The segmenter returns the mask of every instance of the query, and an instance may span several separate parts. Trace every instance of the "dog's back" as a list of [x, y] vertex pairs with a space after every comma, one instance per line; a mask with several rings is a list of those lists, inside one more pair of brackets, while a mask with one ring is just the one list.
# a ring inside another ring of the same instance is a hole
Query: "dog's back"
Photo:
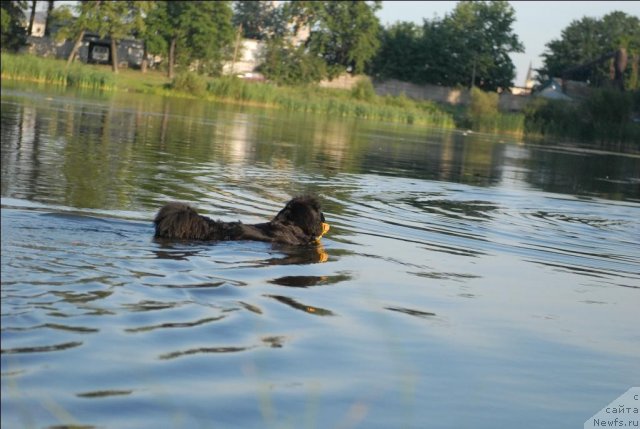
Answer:
[[192, 208], [186, 204], [177, 202], [171, 202], [162, 207], [159, 211], [154, 220], [156, 238], [164, 238], [190, 240], [207, 240], [211, 233], [213, 221], [200, 215]]

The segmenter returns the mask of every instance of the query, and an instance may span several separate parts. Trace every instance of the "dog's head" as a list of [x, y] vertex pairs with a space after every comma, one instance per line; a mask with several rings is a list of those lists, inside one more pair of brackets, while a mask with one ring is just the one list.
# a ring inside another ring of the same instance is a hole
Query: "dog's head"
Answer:
[[291, 224], [300, 228], [306, 235], [310, 237], [310, 241], [315, 240], [319, 240], [329, 229], [329, 225], [325, 223], [325, 219], [318, 201], [315, 197], [309, 196], [301, 196], [295, 198], [288, 202], [284, 208], [277, 214], [273, 221], [285, 224]]

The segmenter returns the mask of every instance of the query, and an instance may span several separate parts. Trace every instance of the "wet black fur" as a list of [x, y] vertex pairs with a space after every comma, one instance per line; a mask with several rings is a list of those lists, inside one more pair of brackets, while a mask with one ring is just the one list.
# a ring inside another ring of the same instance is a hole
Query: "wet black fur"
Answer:
[[293, 199], [269, 222], [250, 225], [239, 222], [231, 222], [215, 221], [205, 216], [200, 215], [187, 204], [176, 202], [169, 203], [160, 209], [154, 220], [155, 228], [155, 237], [165, 239], [218, 241], [239, 240], [251, 240], [298, 245], [313, 243], [322, 233], [322, 224], [325, 220], [318, 200], [311, 196], [301, 196]]

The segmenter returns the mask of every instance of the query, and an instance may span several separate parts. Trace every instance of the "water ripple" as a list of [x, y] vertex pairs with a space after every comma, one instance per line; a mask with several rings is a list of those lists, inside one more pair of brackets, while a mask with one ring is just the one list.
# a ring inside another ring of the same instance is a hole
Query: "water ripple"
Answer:
[[72, 342], [74, 341], [57, 344], [42, 346], [22, 347], [10, 348], [6, 349], [4, 348], [0, 350], [0, 354], [16, 354], [33, 353], [50, 352], [61, 351], [81, 346], [84, 342]]

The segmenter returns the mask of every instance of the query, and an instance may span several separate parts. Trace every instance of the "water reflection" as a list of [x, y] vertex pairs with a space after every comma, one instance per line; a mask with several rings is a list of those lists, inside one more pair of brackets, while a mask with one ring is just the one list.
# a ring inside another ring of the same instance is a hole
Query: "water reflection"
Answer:
[[436, 316], [436, 314], [431, 312], [428, 312], [420, 310], [411, 309], [399, 307], [385, 307], [385, 309], [396, 312], [398, 312], [412, 316], [420, 318], [430, 318]]
[[222, 316], [206, 318], [198, 320], [191, 322], [169, 322], [156, 325], [144, 326], [132, 328], [126, 328], [124, 332], [133, 333], [146, 332], [155, 330], [159, 329], [182, 328], [189, 328], [198, 326], [221, 320], [227, 316], [222, 315]]
[[281, 277], [271, 280], [270, 283], [289, 287], [299, 287], [303, 288], [315, 286], [319, 286], [334, 285], [338, 283], [352, 279], [352, 276], [348, 274], [338, 274], [340, 275], [328, 276], [289, 276]]
[[[113, 208], [122, 209], [141, 206], [151, 208], [167, 198], [195, 201], [203, 200], [213, 190], [202, 181], [203, 176], [223, 177], [227, 183], [246, 179], [247, 170], [237, 170], [234, 165], [268, 166], [272, 171], [263, 171], [255, 189], [269, 199], [273, 198], [273, 184], [285, 185], [293, 172], [323, 172], [328, 178], [338, 173], [371, 173], [491, 186], [500, 183], [520, 187], [527, 185], [554, 192], [602, 196], [614, 199], [639, 199], [640, 195], [637, 185], [640, 178], [640, 158], [636, 156], [561, 150], [537, 146], [518, 149], [490, 136], [396, 126], [397, 134], [391, 127], [351, 120], [333, 120], [291, 115], [277, 116], [274, 111], [269, 117], [246, 108], [231, 110], [209, 103], [119, 94], [112, 99], [89, 104], [71, 103], [66, 97], [55, 97], [43, 103], [43, 96], [22, 94], [16, 91], [2, 89], [2, 196], [53, 202], [73, 207]], [[306, 184], [312, 192], [314, 184]]]
[[38, 346], [26, 347], [2, 348], [0, 351], [1, 354], [18, 354], [31, 353], [54, 352], [61, 351], [82, 346], [83, 342], [72, 341], [63, 343], [51, 345]]
[[286, 296], [278, 295], [264, 295], [267, 297], [272, 298], [295, 309], [303, 311], [309, 314], [320, 316], [331, 316], [335, 315], [332, 311], [322, 308], [308, 305], [301, 303], [294, 299]]
[[191, 349], [182, 351], [178, 351], [164, 354], [159, 356], [159, 360], [169, 360], [191, 355], [204, 354], [213, 354], [236, 353], [241, 352], [249, 350], [254, 347], [201, 347], [199, 348]]
[[[278, 253], [278, 257], [271, 257], [267, 259], [257, 260], [252, 261], [251, 264], [255, 266], [270, 265], [302, 265], [327, 262], [329, 259], [329, 255], [321, 244], [306, 246], [290, 246], [276, 243], [270, 245], [273, 250]], [[177, 261], [184, 260], [204, 254], [208, 247], [219, 246], [221, 243], [211, 242], [199, 243], [195, 245], [190, 242], [182, 245], [195, 248], [192, 250], [184, 250], [181, 245], [180, 248], [175, 248], [176, 243], [168, 240], [162, 240], [154, 239], [154, 241], [160, 244], [164, 250], [152, 250], [155, 257], [159, 259], [175, 260]]]
[[133, 390], [106, 390], [102, 391], [96, 391], [80, 393], [76, 394], [77, 397], [84, 398], [101, 398], [115, 396], [122, 396], [131, 395], [133, 392]]

